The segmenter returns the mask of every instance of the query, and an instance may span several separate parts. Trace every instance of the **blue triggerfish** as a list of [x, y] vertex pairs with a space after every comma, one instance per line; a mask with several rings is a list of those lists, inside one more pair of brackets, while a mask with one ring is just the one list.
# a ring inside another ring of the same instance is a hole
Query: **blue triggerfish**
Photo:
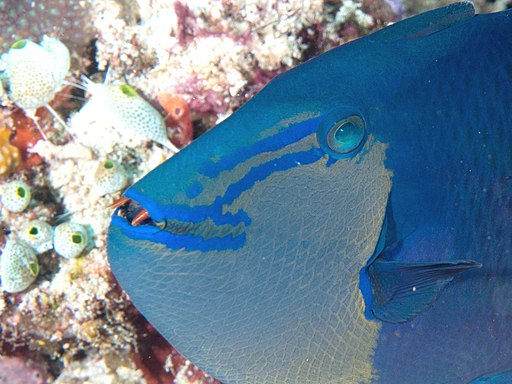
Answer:
[[[512, 11], [475, 16], [472, 4], [465, 1], [414, 17], [328, 52], [277, 77], [233, 115], [144, 177], [124, 193], [132, 201], [113, 216], [108, 236], [109, 259], [114, 274], [137, 308], [173, 346], [192, 362], [227, 384], [270, 383], [328, 384], [333, 383], [435, 384], [440, 383], [512, 383]], [[135, 227], [132, 217], [144, 207], [152, 218]]]

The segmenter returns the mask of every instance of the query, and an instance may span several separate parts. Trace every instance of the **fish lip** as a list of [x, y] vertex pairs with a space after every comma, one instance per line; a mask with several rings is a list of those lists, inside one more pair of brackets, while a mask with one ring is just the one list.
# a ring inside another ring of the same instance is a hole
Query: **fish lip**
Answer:
[[[146, 240], [164, 244], [171, 249], [206, 250], [216, 250], [237, 249], [244, 245], [246, 240], [246, 232], [251, 220], [243, 210], [234, 214], [227, 212], [219, 212], [211, 206], [205, 206], [191, 207], [187, 205], [175, 205], [171, 203], [163, 205], [156, 201], [145, 198], [140, 191], [127, 190], [125, 196], [131, 202], [116, 209], [112, 218], [111, 225], [120, 228], [123, 233], [130, 238], [138, 240]], [[139, 223], [133, 222], [140, 212], [149, 212], [149, 218]]]
[[143, 209], [147, 210], [152, 221], [157, 222], [163, 222], [166, 218], [162, 212], [161, 206], [160, 208], [157, 203], [152, 201], [151, 199], [147, 199], [142, 193], [144, 192], [138, 190], [134, 188], [128, 188], [123, 195], [138, 204]]
[[121, 229], [124, 234], [131, 238], [135, 238], [134, 234], [138, 237], [143, 236], [148, 237], [155, 234], [162, 230], [158, 226], [150, 225], [133, 226], [129, 220], [122, 216], [115, 214], [111, 217], [111, 226], [117, 227]]

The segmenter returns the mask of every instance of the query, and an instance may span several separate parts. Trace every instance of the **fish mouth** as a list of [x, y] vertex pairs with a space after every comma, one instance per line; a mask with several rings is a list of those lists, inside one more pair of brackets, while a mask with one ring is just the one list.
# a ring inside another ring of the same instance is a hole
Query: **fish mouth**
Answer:
[[[143, 204], [123, 196], [119, 201], [112, 205], [116, 209], [112, 218], [112, 224], [120, 227], [126, 235], [133, 239], [141, 239], [164, 244], [169, 248], [175, 249], [202, 250], [214, 250], [239, 249], [246, 241], [246, 231], [250, 221], [242, 211], [235, 215], [229, 214], [218, 215], [210, 214], [207, 210], [201, 215], [194, 215], [189, 213], [187, 220], [178, 206], [175, 207], [177, 215], [173, 217], [162, 216], [160, 209], [154, 216]], [[169, 212], [169, 206], [164, 210]]]

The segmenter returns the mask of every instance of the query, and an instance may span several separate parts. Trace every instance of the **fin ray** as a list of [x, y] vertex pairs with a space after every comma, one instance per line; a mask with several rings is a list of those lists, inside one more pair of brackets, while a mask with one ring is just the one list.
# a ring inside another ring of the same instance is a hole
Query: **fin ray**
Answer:
[[446, 285], [458, 274], [467, 270], [480, 267], [479, 263], [466, 260], [458, 260], [446, 262], [428, 263], [408, 263], [378, 260], [368, 267], [368, 274], [372, 290], [373, 297], [371, 310], [374, 316], [383, 321], [394, 323], [405, 322], [418, 314], [431, 304]]

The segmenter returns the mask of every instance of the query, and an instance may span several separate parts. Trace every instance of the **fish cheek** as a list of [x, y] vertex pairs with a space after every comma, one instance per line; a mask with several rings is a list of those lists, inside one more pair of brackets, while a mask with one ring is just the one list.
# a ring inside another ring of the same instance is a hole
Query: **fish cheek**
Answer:
[[[351, 382], [369, 382], [376, 376], [371, 364], [380, 324], [364, 317], [364, 303], [358, 287], [359, 271], [373, 252], [379, 235], [391, 184], [390, 173], [384, 168], [385, 144], [374, 143], [365, 147], [358, 156], [329, 164], [325, 157], [316, 162], [273, 173], [242, 193], [231, 205], [232, 212], [243, 210], [250, 217], [244, 246], [236, 250], [187, 252], [183, 250], [173, 250], [150, 241], [129, 239], [118, 226], [112, 224], [109, 235], [109, 252], [112, 268], [122, 286], [142, 313], [182, 354], [214, 376], [226, 382], [254, 382], [254, 377], [265, 378], [265, 382], [338, 382], [341, 376]], [[318, 371], [318, 366], [328, 366], [333, 368]]]
[[[245, 349], [262, 358], [253, 366], [244, 365], [245, 372], [257, 373], [258, 366], [266, 366], [277, 375], [285, 374], [281, 367], [286, 367], [298, 376], [280, 376], [276, 382], [308, 382], [311, 367], [327, 364], [340, 368], [323, 374], [318, 382], [328, 382], [340, 377], [349, 377], [364, 383], [372, 378], [371, 359], [380, 323], [366, 320], [363, 313], [364, 307], [363, 299], [358, 287], [360, 270], [372, 255], [380, 232], [391, 185], [391, 174], [384, 166], [385, 144], [375, 143], [364, 148], [356, 158], [340, 160], [328, 166], [325, 158], [313, 164], [275, 173], [243, 194], [234, 202], [234, 206], [247, 212], [252, 221], [247, 231], [247, 243], [243, 250], [250, 256], [252, 286], [247, 285], [240, 297], [251, 298], [251, 316], [264, 313], [270, 327], [264, 327], [256, 321], [245, 319], [244, 325], [258, 335], [258, 346], [246, 345]], [[304, 358], [289, 355], [290, 345], [304, 345], [308, 363], [304, 365]], [[289, 362], [265, 360], [268, 355], [290, 356]], [[307, 327], [297, 327], [297, 324], [315, 324]], [[227, 342], [234, 344], [240, 337]], [[256, 287], [260, 295], [252, 293]], [[251, 340], [247, 335], [242, 339]]]

